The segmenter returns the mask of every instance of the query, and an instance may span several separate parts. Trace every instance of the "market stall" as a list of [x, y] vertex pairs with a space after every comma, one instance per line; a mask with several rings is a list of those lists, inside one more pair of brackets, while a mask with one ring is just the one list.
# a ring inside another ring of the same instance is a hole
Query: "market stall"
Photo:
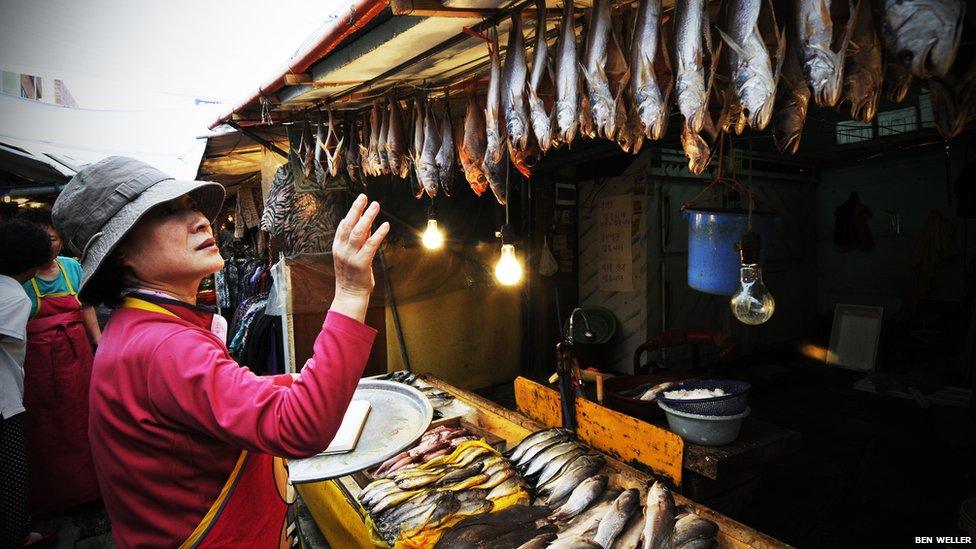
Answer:
[[[374, 519], [364, 508], [360, 500], [362, 492], [374, 478], [361, 474], [331, 480], [297, 485], [297, 489], [329, 543], [334, 547], [384, 546], [368, 524]], [[458, 418], [471, 427], [471, 433], [498, 444], [504, 449], [514, 448], [530, 434], [543, 431], [547, 425], [533, 420], [523, 414], [505, 409], [479, 396], [452, 386], [434, 377], [426, 376], [422, 380], [448, 393], [464, 405], [464, 413]], [[674, 493], [674, 503], [686, 512], [708, 520], [717, 526], [716, 541], [719, 547], [783, 547], [787, 545]], [[670, 470], [678, 478], [649, 474], [643, 461], [629, 460], [629, 464], [601, 451], [604, 466], [593, 470], [591, 475], [604, 474], [608, 476], [607, 485], [619, 490], [636, 489], [641, 491], [641, 501], [646, 500], [646, 491], [656, 478], [672, 486], [680, 485], [680, 464]], [[663, 439], [661, 445], [641, 445], [645, 450], [640, 459], [657, 463], [675, 458], [674, 448], [666, 448], [669, 443], [677, 448], [680, 457], [681, 440], [665, 432], [656, 434]], [[594, 449], [601, 445], [615, 446], [625, 452], [632, 452], [635, 445], [620, 445], [611, 434], [619, 426], [603, 422], [606, 431], [595, 436], [590, 443]], [[528, 397], [525, 406], [547, 406]], [[628, 427], [653, 431], [652, 425]], [[404, 547], [414, 546], [407, 540], [400, 540]], [[561, 527], [569, 529], [569, 522]], [[520, 377], [519, 383], [527, 382]], [[538, 390], [530, 387], [526, 391]]]
[[[879, 301], [868, 262], [837, 253], [871, 250], [870, 213], [856, 194], [867, 166], [904, 151], [919, 181], [944, 168], [946, 181], [969, 158], [952, 145], [972, 116], [971, 56], [955, 54], [972, 32], [957, 1], [919, 10], [928, 16], [941, 9], [949, 31], [938, 35], [940, 62], [922, 63], [890, 21], [904, 15], [891, 2], [877, 8], [834, 1], [829, 17], [808, 3], [703, 1], [483, 2], [389, 2], [364, 0], [325, 29], [274, 78], [215, 121], [262, 146], [246, 154], [253, 166], [263, 165], [257, 155], [276, 156], [279, 166], [261, 174], [264, 203], [273, 212], [261, 229], [281, 237], [271, 248], [284, 253], [285, 335], [292, 368], [299, 370], [330, 296], [325, 236], [350, 197], [361, 192], [379, 202], [393, 229], [377, 265], [377, 285], [368, 322], [382, 333], [367, 373], [407, 369], [470, 407], [461, 415], [482, 439], [498, 438], [507, 449], [541, 429], [570, 426], [589, 450], [603, 456], [613, 490], [636, 488], [644, 505], [651, 475], [706, 506], [674, 498], [718, 526], [717, 542], [728, 547], [778, 543], [708, 508], [745, 518], [765, 475], [802, 449], [799, 431], [778, 424], [791, 403], [753, 410], [745, 398], [755, 386], [768, 403], [790, 371], [781, 357], [796, 349], [825, 367], [848, 367], [840, 354], [859, 354], [872, 367], [879, 326], [856, 333], [841, 346], [843, 315], [835, 317], [830, 347], [797, 343], [824, 336], [823, 318], [840, 299]], [[363, 473], [298, 488], [320, 526], [335, 546], [369, 545], [384, 534], [361, 495], [376, 478]], [[909, 265], [890, 245], [883, 272], [929, 272], [949, 261], [947, 206], [915, 189], [898, 209], [920, 200], [935, 211], [916, 232], [920, 247]], [[514, 413], [465, 391], [512, 391]], [[876, 201], [886, 200], [879, 180], [900, 178], [897, 168], [874, 165]], [[882, 236], [893, 244], [902, 233], [895, 209]], [[764, 527], [778, 526], [767, 502]], [[443, 452], [441, 466], [465, 455]], [[834, 68], [819, 75], [821, 56]], [[829, 268], [813, 269], [825, 257]]]

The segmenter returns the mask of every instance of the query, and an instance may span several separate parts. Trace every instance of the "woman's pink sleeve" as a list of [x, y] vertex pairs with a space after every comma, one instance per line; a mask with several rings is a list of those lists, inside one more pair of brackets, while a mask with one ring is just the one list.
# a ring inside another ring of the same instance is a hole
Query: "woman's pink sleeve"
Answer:
[[156, 349], [149, 364], [147, 377], [150, 402], [161, 417], [184, 427], [205, 432], [216, 438], [241, 448], [289, 458], [309, 457], [323, 450], [335, 435], [367, 362], [376, 333], [374, 329], [338, 313], [329, 312], [314, 344], [313, 357], [306, 365], [301, 376], [288, 387], [270, 377], [260, 377], [239, 366], [211, 334], [189, 328], [177, 332], [163, 340]]

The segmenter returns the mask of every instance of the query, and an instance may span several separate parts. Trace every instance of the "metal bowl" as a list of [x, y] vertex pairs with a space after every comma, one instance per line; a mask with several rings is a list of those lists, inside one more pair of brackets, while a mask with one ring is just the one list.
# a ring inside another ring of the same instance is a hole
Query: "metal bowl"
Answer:
[[734, 415], [724, 416], [715, 416], [695, 414], [678, 411], [670, 408], [659, 400], [657, 404], [665, 413], [667, 417], [669, 428], [687, 442], [707, 446], [720, 446], [730, 444], [738, 437], [743, 420], [751, 412], [748, 407], [742, 412]]

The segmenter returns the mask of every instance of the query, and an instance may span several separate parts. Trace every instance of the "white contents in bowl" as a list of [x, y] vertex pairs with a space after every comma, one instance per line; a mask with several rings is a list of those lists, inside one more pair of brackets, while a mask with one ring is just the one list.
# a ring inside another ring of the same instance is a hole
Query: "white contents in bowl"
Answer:
[[700, 389], [686, 390], [682, 389], [664, 392], [664, 396], [669, 399], [681, 400], [692, 399], [700, 399], [718, 397], [726, 395], [725, 391], [719, 387], [714, 389]]

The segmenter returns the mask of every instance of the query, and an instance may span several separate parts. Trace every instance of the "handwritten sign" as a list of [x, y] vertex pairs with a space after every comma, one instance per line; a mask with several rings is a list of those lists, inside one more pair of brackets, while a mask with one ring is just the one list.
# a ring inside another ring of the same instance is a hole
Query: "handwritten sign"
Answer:
[[605, 198], [600, 201], [598, 208], [599, 265], [598, 272], [599, 289], [605, 291], [620, 291], [625, 292], [634, 291], [631, 241], [632, 209], [632, 199], [630, 195]]

